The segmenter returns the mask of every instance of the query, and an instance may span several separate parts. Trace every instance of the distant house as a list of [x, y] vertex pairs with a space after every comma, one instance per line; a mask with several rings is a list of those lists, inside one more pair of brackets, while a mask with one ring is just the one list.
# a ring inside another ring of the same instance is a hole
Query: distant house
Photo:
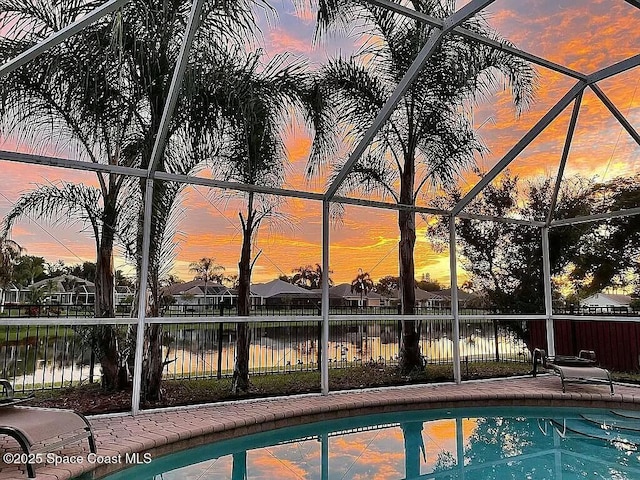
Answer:
[[[426, 291], [416, 287], [415, 290], [415, 306], [425, 308], [439, 308], [449, 304], [450, 300], [433, 292]], [[400, 301], [399, 289], [395, 289], [390, 292], [388, 299], [391, 305], [398, 305]]]
[[93, 305], [95, 302], [95, 284], [85, 279], [72, 275], [62, 275], [42, 280], [26, 287], [21, 287], [19, 294], [19, 303], [29, 303], [32, 290], [36, 289], [40, 291], [42, 295], [42, 301], [46, 304], [74, 305]]
[[317, 290], [308, 290], [279, 279], [276, 279], [266, 283], [251, 285], [251, 292], [253, 305], [266, 306], [273, 306], [294, 305], [298, 306], [313, 305], [319, 305], [321, 296]]
[[[478, 295], [466, 292], [458, 288], [457, 291], [458, 299], [458, 303], [460, 308], [475, 308], [480, 303], [481, 299]], [[451, 288], [430, 292], [433, 294], [440, 296], [443, 300], [442, 306], [451, 306]]]
[[351, 284], [345, 283], [329, 288], [329, 296], [330, 306], [344, 306], [367, 307], [374, 307], [381, 306], [382, 302], [382, 296], [375, 292], [371, 291], [365, 294], [361, 294], [351, 291]]
[[9, 283], [4, 291], [0, 287], [0, 297], [4, 292], [4, 303], [7, 304], [19, 303], [20, 293], [20, 288], [13, 283]]
[[597, 293], [581, 300], [580, 305], [582, 309], [592, 313], [598, 313], [629, 312], [631, 309], [630, 304], [633, 299], [630, 295], [602, 293]]
[[130, 303], [129, 300], [131, 300], [134, 295], [133, 291], [130, 287], [126, 286], [115, 286], [115, 301], [116, 305]]
[[184, 306], [191, 306], [200, 305], [205, 306], [205, 300], [207, 306], [217, 306], [221, 304], [229, 306], [236, 304], [238, 295], [236, 290], [221, 284], [207, 282], [206, 287], [204, 280], [195, 280], [187, 282], [178, 283], [162, 288], [159, 293], [161, 297], [172, 296], [175, 300], [175, 305]]

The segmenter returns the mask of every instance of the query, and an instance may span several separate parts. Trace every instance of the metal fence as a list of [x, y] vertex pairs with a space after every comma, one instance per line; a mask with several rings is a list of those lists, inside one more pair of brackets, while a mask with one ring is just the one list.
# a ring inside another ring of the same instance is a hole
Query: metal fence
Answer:
[[[19, 390], [51, 389], [100, 381], [100, 366], [89, 340], [92, 326], [49, 320], [43, 325], [12, 325], [12, 319], [2, 319], [0, 325], [0, 378], [9, 378]], [[211, 317], [206, 319], [186, 319], [179, 323], [162, 323], [165, 379], [220, 378], [232, 375], [235, 356], [236, 324], [222, 318]], [[251, 322], [250, 371], [252, 375], [273, 374], [318, 370], [321, 360], [321, 322], [316, 319], [305, 320], [275, 317], [269, 321]], [[400, 348], [401, 323], [396, 319], [355, 316], [351, 318], [330, 321], [328, 352], [330, 369], [345, 368], [366, 364], [397, 365]], [[497, 320], [475, 319], [460, 324], [460, 348], [463, 361], [506, 361], [529, 362], [530, 354], [524, 342], [509, 325]], [[453, 360], [452, 325], [450, 318], [420, 320], [420, 347], [425, 364], [451, 364]], [[127, 357], [133, 362], [134, 346], [125, 339], [134, 337], [133, 319], [125, 319], [111, 327], [117, 329], [124, 345], [131, 345]], [[91, 319], [84, 319], [83, 323], [90, 323]]]
[[[0, 318], [77, 318], [94, 316], [94, 305], [6, 304]], [[216, 305], [185, 305], [165, 305], [159, 314], [164, 317], [203, 317], [220, 316], [232, 317], [237, 316], [237, 307], [224, 304]], [[553, 311], [554, 315], [592, 316], [629, 316], [640, 317], [640, 311], [626, 306], [593, 306], [589, 307], [571, 306], [554, 306]], [[319, 302], [312, 305], [253, 305], [250, 310], [250, 316], [321, 316], [321, 306]], [[400, 315], [401, 311], [398, 306], [330, 306], [330, 315]], [[542, 306], [539, 312], [526, 312], [515, 310], [504, 311], [497, 308], [469, 308], [461, 305], [459, 310], [462, 315], [543, 314]], [[436, 307], [415, 307], [415, 315], [451, 315], [451, 308], [446, 305]], [[116, 310], [116, 317], [131, 317], [131, 305], [118, 304]]]

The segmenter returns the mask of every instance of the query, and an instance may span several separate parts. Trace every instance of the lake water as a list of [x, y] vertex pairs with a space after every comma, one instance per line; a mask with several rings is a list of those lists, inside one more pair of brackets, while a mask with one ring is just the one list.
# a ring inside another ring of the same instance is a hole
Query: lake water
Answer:
[[[58, 338], [27, 338], [0, 347], [0, 377], [14, 380], [17, 385], [29, 386], [89, 382], [91, 357], [90, 349], [71, 334]], [[221, 375], [231, 374], [235, 356], [235, 336], [232, 330], [219, 331], [216, 327], [180, 328], [173, 326], [165, 329], [164, 354], [167, 364], [164, 374], [168, 377], [217, 376], [219, 364]], [[250, 368], [254, 373], [281, 372], [296, 370], [313, 370], [318, 368], [318, 328], [298, 327], [252, 328], [252, 343], [250, 349]], [[395, 364], [398, 359], [399, 349], [396, 326], [357, 326], [350, 325], [332, 329], [328, 348], [330, 368], [341, 368], [364, 363]], [[530, 354], [525, 344], [507, 331], [500, 330], [496, 340], [495, 333], [477, 328], [466, 328], [459, 342], [462, 361], [496, 360], [530, 361]], [[451, 363], [453, 358], [453, 343], [446, 328], [430, 328], [427, 335], [420, 343], [421, 352], [428, 364]], [[95, 381], [99, 381], [100, 366], [98, 362], [94, 365]]]

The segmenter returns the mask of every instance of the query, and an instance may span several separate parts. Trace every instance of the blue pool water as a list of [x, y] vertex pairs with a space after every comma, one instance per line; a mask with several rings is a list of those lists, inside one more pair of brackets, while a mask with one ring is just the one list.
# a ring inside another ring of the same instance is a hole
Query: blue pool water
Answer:
[[640, 412], [615, 410], [514, 408], [434, 410], [362, 416], [283, 429], [210, 444], [151, 460], [148, 464], [136, 466], [109, 476], [106, 480], [312, 479], [483, 479], [550, 479], [557, 480], [590, 479], [640, 479]]

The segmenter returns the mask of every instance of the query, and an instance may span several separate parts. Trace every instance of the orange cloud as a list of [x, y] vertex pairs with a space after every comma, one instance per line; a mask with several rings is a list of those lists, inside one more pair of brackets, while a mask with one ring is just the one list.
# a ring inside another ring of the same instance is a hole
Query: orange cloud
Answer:
[[[497, 2], [490, 8], [489, 21], [503, 36], [512, 40], [521, 48], [588, 73], [639, 53], [640, 37], [640, 12], [623, 1], [545, 2], [533, 0], [528, 2]], [[369, 271], [374, 278], [397, 273], [397, 212], [349, 206], [343, 221], [331, 229], [330, 265], [336, 282], [351, 281], [359, 267]], [[203, 256], [212, 256], [232, 273], [236, 270], [241, 245], [238, 212], [244, 210], [242, 200], [225, 198], [203, 187], [185, 189], [185, 214], [180, 226], [185, 239], [178, 253], [176, 270], [182, 278], [191, 278], [188, 264]], [[567, 166], [568, 174], [598, 175], [607, 177], [638, 172], [635, 162], [640, 149], [592, 93], [586, 92]], [[283, 205], [284, 220], [271, 231], [264, 229], [258, 234], [255, 251], [264, 250], [255, 268], [254, 281], [267, 281], [300, 265], [319, 262], [321, 258], [321, 202], [288, 199]], [[484, 123], [479, 132], [490, 151], [478, 162], [488, 171], [576, 82], [544, 68], [538, 68], [540, 76], [535, 104], [519, 118], [515, 117], [509, 92], [500, 92], [474, 106], [476, 126], [491, 116], [496, 121]], [[34, 184], [61, 179], [96, 185], [96, 174], [1, 161], [0, 192], [0, 215], [4, 215], [22, 192]], [[570, 106], [545, 131], [522, 152], [509, 168], [522, 177], [556, 174], [571, 110]], [[285, 180], [285, 188], [323, 192], [326, 186], [324, 177], [307, 183], [305, 169], [311, 138], [304, 128], [285, 129], [289, 163]], [[600, 83], [599, 85], [636, 128], [640, 127], [640, 93], [638, 89], [638, 68]], [[317, 55], [311, 43], [313, 14], [309, 10], [285, 14], [306, 21], [308, 30], [294, 30], [292, 25], [270, 29], [265, 36], [271, 51], [290, 51], [305, 56]], [[51, 261], [61, 258], [76, 264], [78, 259], [34, 227], [21, 221], [14, 231], [14, 238], [28, 248], [31, 254], [44, 256]], [[424, 238], [424, 223], [419, 223], [415, 257], [417, 276], [426, 273], [445, 282], [449, 277], [447, 253], [434, 253]], [[78, 235], [78, 227], [73, 225], [48, 229], [80, 258], [94, 259], [90, 236]], [[36, 150], [7, 138], [1, 148], [16, 151]], [[71, 153], [55, 146], [39, 147], [37, 153], [54, 153], [71, 158]], [[466, 174], [463, 181], [470, 187], [478, 179]]]

